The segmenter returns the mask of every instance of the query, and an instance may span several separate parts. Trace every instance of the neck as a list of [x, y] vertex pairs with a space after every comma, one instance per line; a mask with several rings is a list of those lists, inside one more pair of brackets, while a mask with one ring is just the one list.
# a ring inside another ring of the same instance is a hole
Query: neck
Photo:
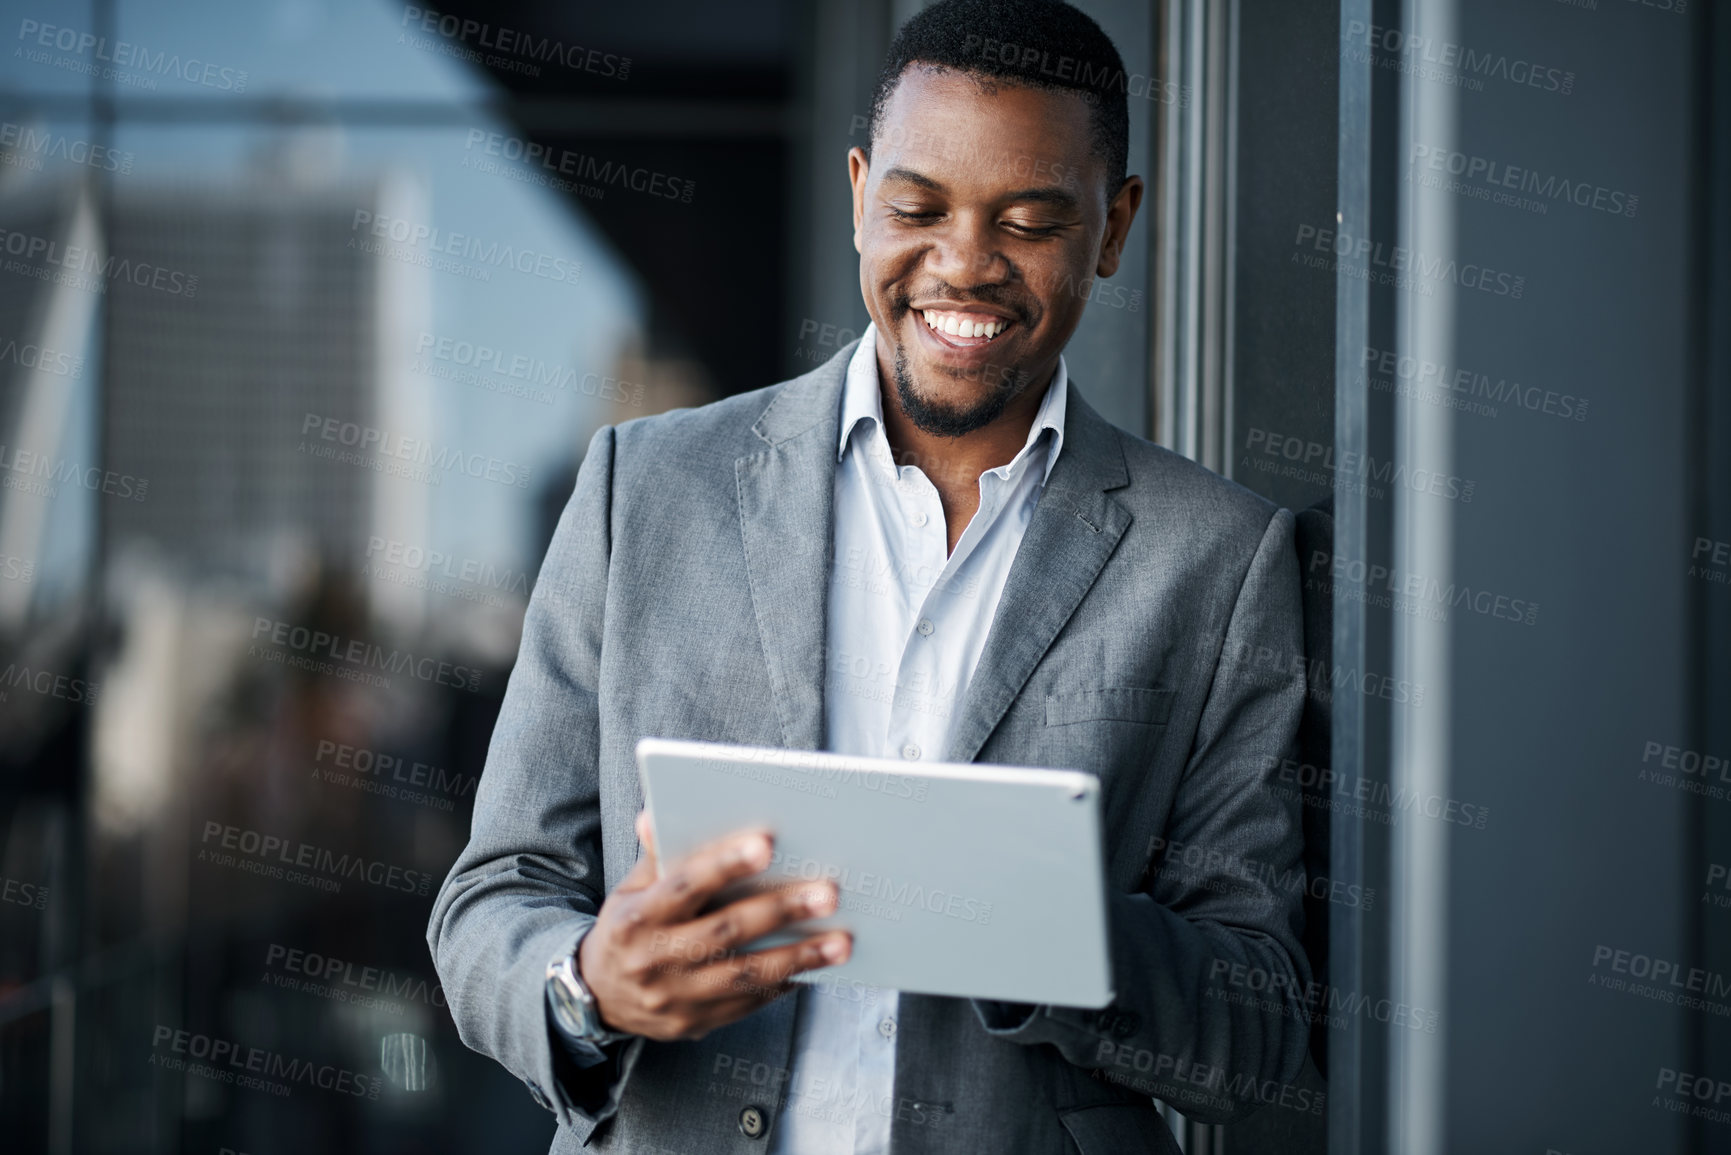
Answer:
[[880, 342], [877, 353], [879, 390], [887, 438], [897, 465], [916, 465], [929, 477], [949, 507], [951, 496], [970, 493], [977, 497], [978, 479], [984, 471], [1009, 463], [1024, 446], [1056, 369], [1056, 360], [1033, 373], [1035, 383], [1023, 389], [990, 424], [959, 436], [940, 436], [921, 429], [904, 411], [894, 381], [894, 361]]

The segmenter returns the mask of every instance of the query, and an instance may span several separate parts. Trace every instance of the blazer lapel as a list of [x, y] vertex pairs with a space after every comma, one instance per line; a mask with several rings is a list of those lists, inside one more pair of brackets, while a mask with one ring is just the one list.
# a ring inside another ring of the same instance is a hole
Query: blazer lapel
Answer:
[[784, 746], [791, 749], [821, 749], [824, 738], [824, 659], [827, 600], [833, 537], [833, 495], [842, 384], [857, 340], [817, 369], [780, 387], [751, 430], [766, 443], [762, 450], [740, 457], [735, 461], [740, 523], [754, 612], [765, 655]]
[[1073, 383], [1067, 385], [1065, 441], [1013, 561], [974, 676], [968, 685], [945, 757], [948, 762], [972, 762], [1058, 634], [1095, 581], [1133, 518], [1129, 511], [1106, 492], [1129, 484], [1119, 431], [1086, 404]]

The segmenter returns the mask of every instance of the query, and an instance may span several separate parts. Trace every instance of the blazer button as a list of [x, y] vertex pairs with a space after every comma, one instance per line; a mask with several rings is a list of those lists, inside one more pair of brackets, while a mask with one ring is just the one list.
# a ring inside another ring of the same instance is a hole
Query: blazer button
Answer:
[[767, 1128], [767, 1119], [764, 1109], [756, 1105], [746, 1106], [740, 1113], [738, 1121], [740, 1132], [748, 1138], [753, 1140], [762, 1138]]
[[1116, 1016], [1112, 1028], [1112, 1032], [1116, 1037], [1123, 1038], [1130, 1036], [1136, 1031], [1140, 1024], [1139, 1017], [1133, 1012], [1122, 1012]]

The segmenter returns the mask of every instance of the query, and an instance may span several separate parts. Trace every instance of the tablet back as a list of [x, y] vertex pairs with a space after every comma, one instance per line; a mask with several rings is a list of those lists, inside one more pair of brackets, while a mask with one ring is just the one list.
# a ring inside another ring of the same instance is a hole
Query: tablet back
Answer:
[[[636, 751], [661, 863], [670, 862], [700, 845], [746, 828], [765, 827], [775, 833], [775, 857], [758, 883], [832, 878], [841, 894], [837, 914], [800, 924], [800, 930], [844, 927], [853, 933], [854, 951], [848, 963], [807, 975], [807, 982], [846, 981], [911, 992], [1096, 1008], [1112, 1000], [1097, 778], [1085, 772], [971, 764], [910, 763], [823, 753], [644, 738]], [[753, 946], [788, 940], [787, 934]]]

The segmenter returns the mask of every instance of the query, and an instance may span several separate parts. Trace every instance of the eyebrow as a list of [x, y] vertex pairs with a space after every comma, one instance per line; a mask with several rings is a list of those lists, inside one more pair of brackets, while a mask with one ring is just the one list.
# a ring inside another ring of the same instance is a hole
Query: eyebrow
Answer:
[[[1075, 195], [1059, 187], [1045, 186], [1036, 186], [1015, 191], [1002, 198], [1010, 201], [1042, 203], [1074, 211], [1079, 208], [1079, 200]], [[890, 169], [883, 178], [885, 183], [896, 181], [913, 185], [928, 191], [941, 192], [944, 186], [934, 179], [916, 171], [899, 166]]]

